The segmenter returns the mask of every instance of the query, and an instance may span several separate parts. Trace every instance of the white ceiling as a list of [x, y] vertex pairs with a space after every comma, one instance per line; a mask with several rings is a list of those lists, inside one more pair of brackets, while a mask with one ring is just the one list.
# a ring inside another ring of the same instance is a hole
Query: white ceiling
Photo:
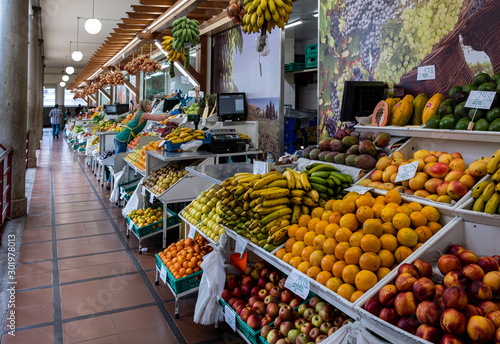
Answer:
[[[40, 5], [42, 9], [42, 24], [45, 53], [45, 64], [47, 68], [56, 68], [61, 69], [68, 65], [73, 66], [76, 70], [73, 77], [85, 66], [89, 59], [107, 37], [119, 23], [120, 18], [127, 18], [126, 12], [133, 12], [131, 5], [138, 5], [140, 0], [95, 0], [95, 17], [99, 19], [116, 19], [116, 21], [101, 20], [102, 28], [98, 34], [92, 35], [86, 32], [84, 27], [85, 19], [79, 19], [79, 43], [78, 48], [83, 54], [83, 59], [78, 62], [73, 61], [70, 56], [70, 42], [77, 42], [77, 17], [84, 18], [90, 18], [92, 15], [92, 0], [40, 0]], [[76, 50], [76, 43], [71, 43], [71, 47], [72, 51]]]
[[293, 3], [293, 12], [290, 16], [289, 23], [299, 19], [303, 21], [303, 23], [299, 25], [286, 29], [286, 37], [294, 37], [296, 41], [306, 41], [318, 37], [318, 17], [313, 17], [313, 13], [318, 11], [318, 2], [309, 0], [299, 0], [294, 2]]

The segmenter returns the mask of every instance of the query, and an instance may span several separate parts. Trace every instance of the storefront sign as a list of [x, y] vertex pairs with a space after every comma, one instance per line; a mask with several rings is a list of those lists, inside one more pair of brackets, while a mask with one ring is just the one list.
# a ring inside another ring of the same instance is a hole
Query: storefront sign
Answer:
[[196, 231], [196, 227], [193, 226], [189, 224], [188, 226], [189, 226], [188, 238], [194, 239], [194, 238]]

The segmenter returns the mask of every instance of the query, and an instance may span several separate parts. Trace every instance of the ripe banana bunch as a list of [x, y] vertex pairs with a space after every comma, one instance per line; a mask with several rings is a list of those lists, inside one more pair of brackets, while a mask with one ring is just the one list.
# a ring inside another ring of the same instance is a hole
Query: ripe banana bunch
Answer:
[[493, 181], [484, 181], [477, 184], [472, 190], [472, 195], [475, 200], [472, 210], [474, 211], [487, 213], [490, 214], [500, 214], [500, 183], [497, 181], [500, 181], [500, 169], [498, 169], [493, 176], [494, 177]]
[[[185, 17], [181, 17], [173, 22], [173, 26], [172, 31], [174, 40], [172, 45], [174, 50], [179, 53], [183, 51], [185, 43], [188, 43], [194, 46], [200, 42], [199, 31], [199, 22], [196, 20], [192, 20]], [[187, 70], [189, 67], [189, 53], [185, 55], [184, 64], [184, 68]]]
[[487, 172], [490, 174], [492, 174], [497, 173], [500, 167], [500, 150], [497, 150], [488, 161], [487, 164]]
[[245, 12], [243, 19], [243, 31], [246, 33], [251, 33], [258, 32], [262, 29], [271, 33], [272, 29], [277, 26], [284, 29], [289, 19], [289, 15], [293, 12], [292, 7], [292, 0], [245, 0], [243, 4]]
[[170, 36], [163, 36], [162, 48], [168, 53], [167, 61], [174, 62], [179, 60], [179, 58], [185, 59], [183, 51], [183, 47], [180, 52], [177, 52], [177, 51], [173, 49], [174, 38]]

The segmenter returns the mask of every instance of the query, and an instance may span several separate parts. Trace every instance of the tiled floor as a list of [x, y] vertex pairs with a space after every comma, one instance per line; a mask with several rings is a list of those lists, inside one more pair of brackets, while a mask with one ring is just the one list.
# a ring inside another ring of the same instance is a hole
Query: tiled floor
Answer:
[[56, 343], [115, 344], [144, 343], [244, 343], [240, 338], [226, 331], [224, 326], [217, 330], [212, 326], [203, 326], [193, 323], [196, 293], [180, 301], [180, 319], [174, 319], [174, 296], [168, 288], [160, 282], [159, 286], [154, 285], [155, 252], [160, 250], [160, 239], [147, 240], [148, 252], [141, 255], [137, 254], [138, 242], [135, 237], [125, 238], [125, 226], [120, 209], [115, 208], [108, 200], [110, 191], [101, 187], [83, 160], [75, 155], [64, 140], [52, 140], [49, 135], [44, 135], [36, 172], [35, 181], [16, 271], [17, 290], [16, 295], [16, 329], [15, 336], [8, 335], [5, 327], [0, 344], [21, 343], [51, 344]]

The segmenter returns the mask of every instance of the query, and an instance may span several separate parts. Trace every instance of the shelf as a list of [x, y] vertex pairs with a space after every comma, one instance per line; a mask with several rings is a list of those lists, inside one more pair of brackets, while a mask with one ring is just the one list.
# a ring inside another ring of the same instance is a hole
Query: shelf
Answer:
[[199, 176], [219, 185], [226, 179], [233, 176], [237, 173], [253, 173], [253, 164], [249, 163], [234, 163], [230, 164], [210, 165], [192, 166], [186, 167], [186, 170], [195, 175]]
[[202, 159], [212, 157], [216, 157], [217, 154], [212, 153], [204, 151], [190, 152], [171, 152], [160, 150], [148, 150], [146, 154], [164, 162], [176, 160]]
[[[185, 208], [179, 212], [178, 217], [186, 224], [190, 226], [190, 228], [194, 228], [196, 231], [197, 232], [210, 243], [213, 245], [217, 245], [217, 242], [214, 241], [204, 233], [195, 225], [186, 220], [181, 214], [185, 209]], [[187, 237], [189, 232], [190, 231], [185, 230], [185, 237]]]
[[317, 72], [317, 67], [313, 68], [310, 68], [302, 70], [292, 71], [285, 71], [285, 73], [292, 74], [297, 74], [311, 72]]
[[146, 172], [141, 170], [131, 163], [127, 161], [126, 160], [127, 165], [139, 174], [144, 177]]

